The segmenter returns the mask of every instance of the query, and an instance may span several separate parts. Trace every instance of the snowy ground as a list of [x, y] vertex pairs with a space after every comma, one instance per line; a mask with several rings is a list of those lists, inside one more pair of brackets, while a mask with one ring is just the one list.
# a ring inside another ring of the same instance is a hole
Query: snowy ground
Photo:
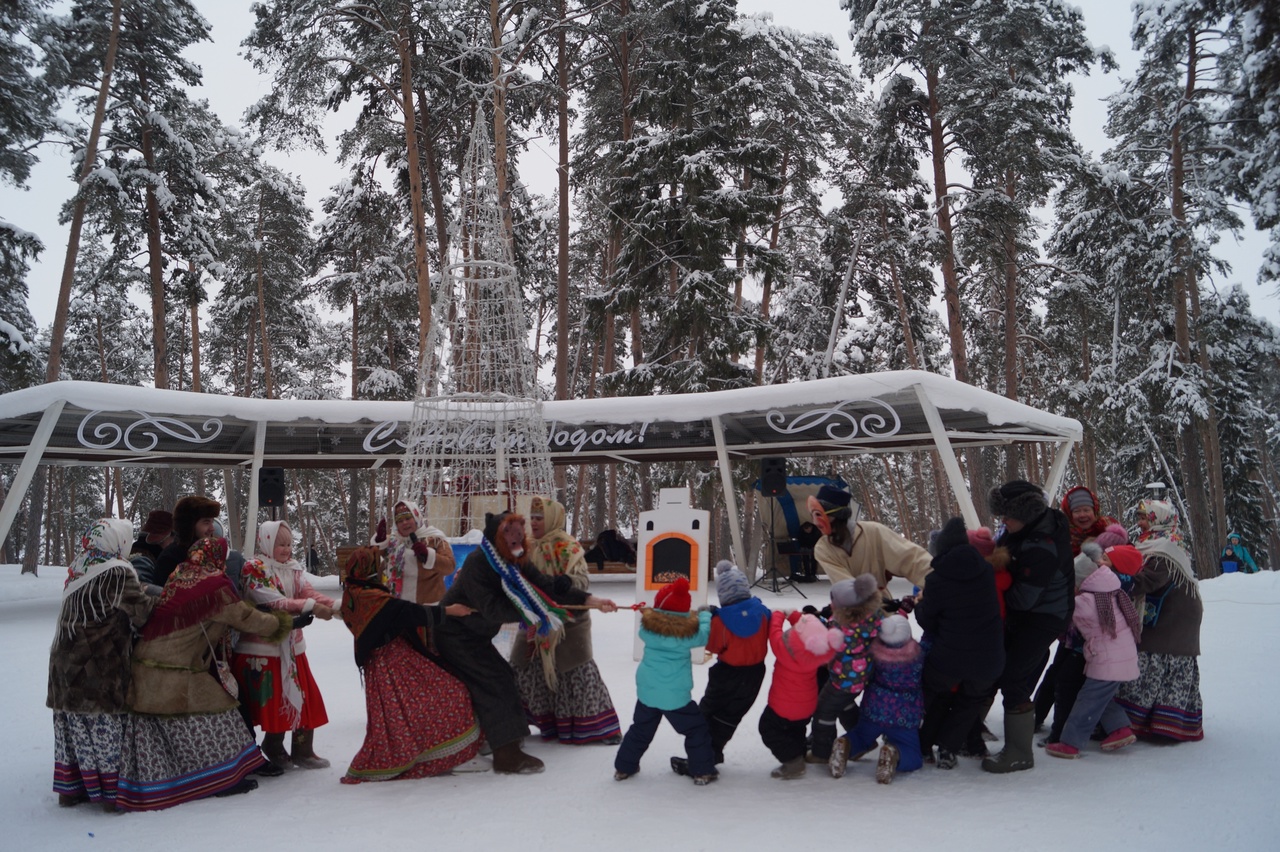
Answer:
[[[497, 776], [488, 772], [423, 780], [347, 786], [337, 783], [365, 733], [363, 699], [349, 634], [337, 621], [308, 627], [308, 653], [332, 721], [317, 733], [317, 751], [333, 760], [333, 768], [262, 780], [260, 789], [246, 796], [201, 801], [162, 812], [110, 816], [90, 806], [59, 810], [51, 790], [52, 732], [45, 700], [46, 664], [65, 569], [45, 568], [39, 578], [20, 575], [17, 566], [0, 566], [0, 719], [4, 719], [0, 848], [137, 850], [367, 848], [621, 850], [672, 846], [687, 850], [756, 850], [771, 845], [876, 848], [1076, 850], [1081, 849], [1276, 849], [1280, 818], [1274, 804], [1280, 736], [1274, 713], [1280, 697], [1274, 651], [1280, 644], [1280, 574], [1228, 575], [1203, 584], [1206, 607], [1201, 664], [1207, 737], [1202, 743], [1167, 746], [1137, 745], [1111, 756], [1090, 749], [1079, 761], [1055, 760], [1038, 751], [1035, 770], [1004, 776], [985, 775], [971, 759], [949, 773], [928, 766], [885, 787], [874, 783], [872, 759], [864, 758], [838, 781], [816, 766], [805, 779], [783, 783], [768, 777], [775, 763], [754, 730], [765, 693], [730, 745], [719, 783], [700, 789], [669, 771], [667, 757], [682, 752], [679, 738], [664, 724], [638, 776], [622, 784], [612, 781], [613, 746], [566, 747], [530, 739], [528, 748], [547, 762], [546, 774], [530, 777]], [[629, 613], [595, 616], [595, 655], [626, 725], [635, 699]], [[600, 579], [594, 590], [625, 605], [635, 598], [630, 577]], [[764, 594], [765, 603], [789, 610], [805, 603], [795, 592]], [[812, 601], [824, 602], [827, 585], [803, 586]], [[695, 669], [697, 696], [705, 683], [705, 667]], [[336, 596], [336, 579], [321, 578], [319, 585]], [[998, 707], [988, 721], [1000, 731]]]

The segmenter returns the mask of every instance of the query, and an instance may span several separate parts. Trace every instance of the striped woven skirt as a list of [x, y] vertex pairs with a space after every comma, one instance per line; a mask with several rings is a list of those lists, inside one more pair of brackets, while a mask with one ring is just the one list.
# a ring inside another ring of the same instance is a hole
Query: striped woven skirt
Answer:
[[567, 744], [585, 744], [609, 741], [621, 736], [620, 725], [610, 694], [600, 674], [597, 664], [592, 660], [570, 670], [557, 674], [557, 688], [554, 692], [548, 687], [540, 663], [536, 661], [515, 668], [516, 678], [529, 722], [538, 727], [544, 740], [555, 740]]
[[85, 713], [53, 711], [55, 757], [53, 791], [58, 794], [95, 802], [115, 802], [121, 757], [121, 746], [125, 714]]
[[220, 713], [177, 716], [158, 716], [134, 714], [125, 717], [116, 804], [119, 809], [128, 811], [161, 809], [217, 794], [232, 788], [265, 761], [237, 708]]
[[1198, 741], [1203, 739], [1203, 708], [1197, 657], [1146, 653], [1139, 653], [1139, 679], [1122, 685], [1115, 700], [1128, 714], [1131, 726], [1138, 735], [1161, 737], [1178, 741]]

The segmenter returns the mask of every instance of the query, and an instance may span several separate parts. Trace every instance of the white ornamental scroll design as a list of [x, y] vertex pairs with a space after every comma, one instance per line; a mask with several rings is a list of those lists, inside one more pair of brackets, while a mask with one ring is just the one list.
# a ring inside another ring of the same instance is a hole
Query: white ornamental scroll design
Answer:
[[[122, 443], [128, 450], [138, 453], [150, 452], [158, 446], [161, 434], [185, 443], [196, 444], [205, 444], [216, 439], [222, 433], [223, 425], [221, 420], [214, 418], [207, 419], [197, 427], [175, 418], [156, 416], [137, 410], [133, 412], [139, 419], [125, 427], [113, 422], [103, 422], [92, 428], [91, 437], [86, 436], [86, 430], [91, 420], [105, 411], [95, 410], [84, 416], [77, 430], [77, 437], [81, 445], [90, 449], [112, 449]], [[135, 443], [135, 432], [145, 444]]]
[[[808, 431], [827, 424], [825, 430], [827, 437], [836, 442], [850, 443], [860, 436], [873, 437], [891, 437], [902, 429], [902, 423], [894, 408], [880, 399], [871, 398], [864, 400], [847, 400], [831, 408], [815, 409], [800, 413], [788, 423], [786, 414], [773, 408], [766, 415], [767, 424], [780, 434], [791, 435]], [[877, 406], [887, 412], [873, 411], [862, 414], [845, 410], [849, 406], [865, 407], [869, 405]]]

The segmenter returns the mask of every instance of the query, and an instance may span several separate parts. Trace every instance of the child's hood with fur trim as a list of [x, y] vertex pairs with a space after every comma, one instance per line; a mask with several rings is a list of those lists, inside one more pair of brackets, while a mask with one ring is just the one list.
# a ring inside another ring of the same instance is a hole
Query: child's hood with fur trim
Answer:
[[659, 635], [683, 639], [691, 637], [697, 634], [700, 626], [699, 615], [697, 611], [687, 613], [676, 613], [646, 607], [641, 616], [641, 627], [646, 630]]

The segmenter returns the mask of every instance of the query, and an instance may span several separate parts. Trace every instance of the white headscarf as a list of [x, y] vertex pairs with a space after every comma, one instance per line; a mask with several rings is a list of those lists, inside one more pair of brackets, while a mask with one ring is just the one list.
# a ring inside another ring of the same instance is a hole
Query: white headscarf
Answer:
[[125, 559], [133, 539], [133, 528], [130, 522], [113, 518], [103, 518], [94, 522], [82, 535], [80, 541], [81, 550], [69, 567], [63, 592], [60, 622], [69, 637], [76, 628], [106, 619], [119, 605], [129, 579], [138, 580], [130, 562]]

